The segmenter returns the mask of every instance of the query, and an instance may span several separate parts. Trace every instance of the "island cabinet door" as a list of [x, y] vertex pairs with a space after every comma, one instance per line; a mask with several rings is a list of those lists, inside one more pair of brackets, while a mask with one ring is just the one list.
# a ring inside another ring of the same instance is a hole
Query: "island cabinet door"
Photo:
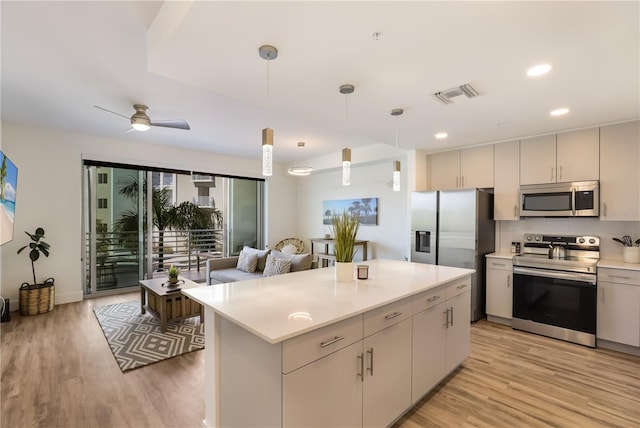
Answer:
[[355, 343], [289, 373], [283, 375], [283, 427], [362, 427], [362, 370], [364, 370], [364, 362], [362, 352], [362, 340]]
[[410, 318], [378, 332], [364, 339], [365, 374], [363, 388], [363, 417], [364, 427], [382, 427], [387, 426], [392, 422], [411, 405], [411, 358], [412, 320]]
[[445, 375], [446, 324], [445, 326], [446, 302], [442, 302], [414, 315], [413, 319], [412, 368], [412, 403], [417, 402], [439, 382]]
[[470, 353], [470, 292], [468, 288], [466, 291], [446, 301], [449, 310], [448, 321], [446, 332], [447, 336], [446, 341], [446, 354], [445, 358], [446, 366], [446, 374], [455, 369]]

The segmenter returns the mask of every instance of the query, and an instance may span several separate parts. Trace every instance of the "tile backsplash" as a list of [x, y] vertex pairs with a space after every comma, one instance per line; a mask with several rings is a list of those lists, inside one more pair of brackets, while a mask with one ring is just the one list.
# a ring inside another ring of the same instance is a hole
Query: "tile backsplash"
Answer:
[[496, 221], [496, 252], [511, 252], [512, 242], [522, 242], [525, 233], [569, 235], [588, 235], [599, 236], [601, 240], [600, 247], [600, 259], [622, 260], [623, 246], [611, 239], [614, 237], [631, 236], [634, 241], [640, 237], [640, 222], [621, 222], [603, 221], [593, 218], [580, 218], [576, 219], [562, 218], [533, 218], [517, 221]]

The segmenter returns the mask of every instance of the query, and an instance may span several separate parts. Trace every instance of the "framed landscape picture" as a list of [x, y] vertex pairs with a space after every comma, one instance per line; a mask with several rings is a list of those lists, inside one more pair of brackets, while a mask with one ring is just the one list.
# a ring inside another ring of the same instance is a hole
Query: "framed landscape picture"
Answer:
[[6, 156], [1, 150], [0, 153], [0, 245], [10, 241], [13, 239], [16, 200], [17, 178], [17, 168]]
[[360, 215], [360, 225], [378, 225], [378, 198], [359, 198], [357, 199], [331, 200], [327, 201], [323, 201], [323, 224], [328, 225], [332, 224], [332, 217], [335, 215], [340, 215], [344, 212]]

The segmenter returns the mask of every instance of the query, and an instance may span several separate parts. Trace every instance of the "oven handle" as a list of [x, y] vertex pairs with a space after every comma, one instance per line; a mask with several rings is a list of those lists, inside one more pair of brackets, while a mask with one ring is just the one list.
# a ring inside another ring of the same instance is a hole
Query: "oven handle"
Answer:
[[576, 273], [574, 272], [566, 272], [543, 270], [520, 267], [514, 267], [513, 270], [514, 274], [520, 274], [540, 277], [544, 277], [558, 279], [581, 282], [587, 283], [592, 285], [596, 285], [597, 281], [596, 275]]

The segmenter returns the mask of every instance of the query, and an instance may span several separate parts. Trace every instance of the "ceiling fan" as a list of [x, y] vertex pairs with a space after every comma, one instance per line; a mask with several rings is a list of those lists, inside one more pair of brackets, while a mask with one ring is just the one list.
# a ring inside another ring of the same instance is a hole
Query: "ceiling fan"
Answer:
[[155, 126], [171, 128], [187, 130], [191, 130], [189, 124], [184, 120], [158, 120], [152, 121], [147, 114], [148, 107], [146, 105], [138, 104], [134, 104], [133, 106], [136, 112], [130, 117], [125, 116], [96, 105], [93, 106], [99, 109], [130, 120], [131, 125], [133, 130], [143, 131], [147, 131], [151, 126]]

